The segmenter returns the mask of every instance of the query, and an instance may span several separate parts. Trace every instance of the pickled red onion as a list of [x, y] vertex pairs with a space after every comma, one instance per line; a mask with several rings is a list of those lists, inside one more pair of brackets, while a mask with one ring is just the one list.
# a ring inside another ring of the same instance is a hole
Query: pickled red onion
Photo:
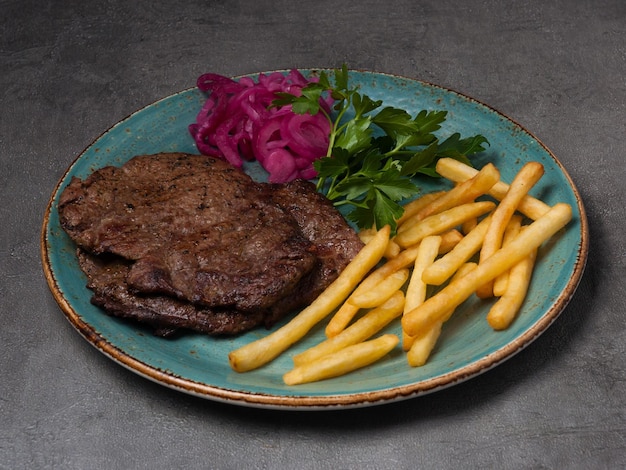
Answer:
[[[277, 92], [285, 92], [299, 96], [302, 88], [315, 78], [308, 79], [295, 69], [286, 74], [276, 72], [269, 74], [260, 74], [256, 82], [247, 76], [238, 81], [216, 74], [204, 74], [197, 79], [197, 87], [208, 94], [207, 99], [197, 116], [196, 122], [190, 125], [189, 129], [199, 151], [203, 154], [224, 159], [237, 167], [241, 167], [244, 160], [257, 160], [269, 174], [269, 182], [280, 183], [300, 178], [311, 179], [317, 175], [312, 162], [326, 155], [329, 143], [330, 123], [323, 114], [297, 114], [292, 111], [291, 106], [271, 107]], [[329, 113], [332, 100], [328, 97], [322, 100], [322, 106]]]

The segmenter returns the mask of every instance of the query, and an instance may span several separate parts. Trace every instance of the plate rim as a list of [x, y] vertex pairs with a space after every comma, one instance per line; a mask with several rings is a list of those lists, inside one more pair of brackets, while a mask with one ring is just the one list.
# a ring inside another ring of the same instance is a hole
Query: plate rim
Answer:
[[[286, 410], [340, 409], [371, 406], [414, 398], [447, 388], [482, 374], [511, 358], [529, 345], [544, 332], [563, 312], [573, 296], [581, 280], [587, 262], [589, 246], [588, 222], [581, 196], [571, 177], [558, 158], [543, 142], [521, 124], [490, 105], [456, 90], [423, 80], [394, 74], [349, 68], [349, 72], [383, 76], [405, 80], [451, 93], [485, 108], [513, 124], [535, 140], [559, 168], [576, 200], [580, 229], [580, 239], [576, 259], [571, 277], [550, 308], [529, 328], [512, 341], [500, 348], [456, 370], [409, 384], [369, 391], [341, 394], [319, 395], [275, 395], [257, 392], [246, 392], [199, 382], [170, 373], [145, 363], [103, 338], [91, 325], [84, 321], [63, 294], [51, 265], [48, 232], [51, 211], [61, 186], [78, 161], [105, 135], [118, 126], [122, 125], [135, 115], [163, 101], [191, 91], [197, 87], [189, 87], [161, 98], [139, 108], [103, 131], [75, 157], [59, 179], [53, 190], [46, 206], [40, 236], [40, 252], [45, 278], [53, 297], [70, 323], [89, 344], [121, 366], [151, 381], [191, 395], [224, 403], [263, 408]], [[233, 78], [288, 71], [284, 69], [238, 75]], [[298, 68], [309, 73], [333, 69], [315, 68]]]

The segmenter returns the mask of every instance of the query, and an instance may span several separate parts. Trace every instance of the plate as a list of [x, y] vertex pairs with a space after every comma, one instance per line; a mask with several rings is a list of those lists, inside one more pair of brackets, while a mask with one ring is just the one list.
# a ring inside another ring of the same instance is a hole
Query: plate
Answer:
[[[326, 409], [375, 405], [416, 397], [454, 385], [484, 372], [506, 360], [527, 346], [551, 325], [567, 305], [579, 283], [587, 259], [588, 237], [586, 217], [581, 199], [571, 179], [557, 158], [535, 137], [521, 126], [492, 108], [460, 93], [429, 83], [388, 74], [360, 71], [350, 71], [351, 84], [360, 86], [363, 93], [414, 114], [422, 109], [446, 109], [449, 114], [441, 133], [459, 132], [464, 136], [481, 133], [490, 141], [490, 148], [473, 161], [478, 168], [491, 161], [500, 169], [503, 180], [510, 181], [523, 164], [532, 160], [542, 162], [546, 173], [531, 193], [549, 204], [565, 201], [573, 207], [574, 216], [570, 223], [541, 248], [528, 296], [517, 319], [509, 329], [495, 333], [484, 319], [491, 302], [470, 298], [446, 324], [437, 346], [427, 364], [419, 368], [410, 368], [400, 351], [391, 354], [379, 363], [342, 377], [315, 383], [289, 387], [283, 384], [282, 375], [291, 368], [291, 356], [319, 341], [323, 335], [323, 328], [318, 328], [290, 350], [268, 365], [252, 372], [236, 373], [228, 366], [228, 352], [267, 334], [267, 329], [256, 330], [235, 338], [214, 338], [192, 333], [173, 339], [157, 338], [141, 326], [108, 316], [90, 303], [91, 292], [85, 287], [86, 279], [78, 267], [74, 245], [59, 225], [57, 206], [59, 194], [73, 176], [83, 178], [96, 169], [108, 165], [120, 165], [135, 155], [168, 152], [198, 153], [187, 130], [205, 99], [204, 94], [193, 87], [160, 100], [136, 112], [107, 130], [77, 157], [56, 186], [45, 213], [41, 241], [43, 267], [51, 292], [68, 320], [89, 343], [114, 361], [144, 377], [179, 391], [230, 404], [283, 409]], [[441, 188], [442, 181], [418, 180], [425, 192]], [[251, 166], [246, 169], [258, 180], [265, 175], [258, 167]]]

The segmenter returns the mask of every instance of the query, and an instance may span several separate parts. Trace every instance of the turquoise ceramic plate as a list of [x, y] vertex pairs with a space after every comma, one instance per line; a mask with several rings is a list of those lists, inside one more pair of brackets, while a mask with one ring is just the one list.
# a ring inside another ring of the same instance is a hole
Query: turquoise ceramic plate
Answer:
[[[172, 388], [198, 396], [234, 404], [274, 408], [311, 409], [364, 406], [411, 398], [456, 384], [484, 372], [515, 354], [528, 345], [550, 325], [564, 309], [579, 283], [587, 256], [587, 225], [582, 202], [568, 174], [552, 153], [525, 129], [491, 108], [461, 94], [427, 83], [385, 74], [351, 71], [352, 83], [361, 85], [363, 93], [414, 113], [422, 109], [444, 109], [450, 111], [443, 132], [459, 131], [463, 135], [482, 133], [492, 145], [476, 162], [477, 167], [491, 161], [498, 166], [505, 181], [509, 181], [526, 161], [540, 161], [545, 167], [545, 175], [532, 193], [550, 204], [560, 201], [568, 203], [574, 208], [574, 219], [541, 250], [528, 297], [518, 318], [507, 331], [493, 332], [484, 319], [490, 303], [468, 300], [448, 323], [429, 362], [421, 368], [410, 368], [399, 350], [375, 365], [342, 377], [312, 384], [288, 387], [283, 384], [282, 375], [291, 367], [291, 356], [322, 339], [323, 331], [318, 329], [280, 358], [256, 371], [240, 374], [230, 370], [227, 357], [228, 352], [268, 333], [260, 329], [236, 338], [218, 339], [192, 333], [170, 340], [155, 337], [141, 327], [108, 316], [90, 303], [90, 292], [85, 286], [86, 281], [78, 267], [73, 245], [58, 224], [57, 205], [59, 194], [73, 176], [84, 178], [95, 169], [107, 165], [120, 165], [135, 155], [171, 151], [198, 153], [186, 127], [193, 121], [205, 98], [197, 89], [186, 90], [163, 99], [138, 111], [106, 131], [75, 160], [58, 184], [49, 202], [42, 231], [42, 250], [43, 264], [52, 293], [70, 322], [87, 341], [116, 362], [147, 378]], [[436, 190], [441, 182], [422, 181], [424, 191]], [[252, 167], [255, 178], [263, 178], [263, 173]]]

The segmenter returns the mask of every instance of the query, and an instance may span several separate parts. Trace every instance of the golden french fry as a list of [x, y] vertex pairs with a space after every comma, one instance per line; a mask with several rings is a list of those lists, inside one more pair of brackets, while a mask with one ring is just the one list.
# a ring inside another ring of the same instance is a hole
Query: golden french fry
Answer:
[[490, 163], [482, 168], [475, 176], [465, 181], [458, 184], [453, 188], [431, 202], [409, 219], [412, 220], [421, 220], [434, 214], [439, 213], [456, 206], [472, 202], [478, 197], [487, 193], [495, 183], [500, 180], [500, 173], [494, 165]]
[[[440, 336], [443, 324], [453, 315], [455, 309], [449, 309], [442, 318], [441, 320], [437, 321], [423, 334], [419, 336], [409, 336], [403, 331], [404, 336], [410, 338], [410, 342], [407, 354], [407, 362], [412, 367], [420, 367], [426, 363]], [[454, 275], [453, 279], [463, 276], [472, 269], [476, 267], [476, 263], [466, 263], [460, 267]]]
[[375, 339], [349, 346], [337, 352], [326, 355], [316, 360], [294, 368], [282, 376], [286, 385], [294, 385], [327, 379], [348, 373], [371, 364], [385, 356], [398, 344], [399, 340], [397, 336], [392, 334], [385, 334]]
[[364, 295], [377, 287], [376, 286], [394, 272], [407, 267], [414, 263], [419, 247], [415, 246], [408, 249], [403, 250], [395, 257], [389, 260], [371, 273], [359, 284], [350, 297], [351, 299], [360, 295]]
[[412, 367], [419, 367], [425, 364], [434, 348], [441, 333], [442, 325], [443, 322], [438, 321], [424, 334], [417, 338], [412, 336], [413, 340], [411, 343], [407, 353], [407, 362]]
[[[522, 217], [516, 214], [514, 214], [508, 224], [504, 233], [502, 245], [505, 245], [519, 233], [521, 227]], [[508, 279], [508, 271], [495, 278], [493, 286], [493, 296], [499, 297], [503, 295], [506, 290]]]
[[[442, 176], [454, 182], [460, 183], [476, 175], [479, 171], [457, 160], [449, 158], [440, 158], [436, 165], [436, 171]], [[531, 219], [535, 220], [547, 213], [550, 208], [546, 203], [527, 194], [520, 202], [517, 210]], [[501, 181], [495, 184], [489, 191], [489, 194], [498, 200], [502, 200], [509, 189], [509, 185]]]
[[395, 240], [400, 246], [405, 248], [416, 244], [427, 236], [438, 234], [453, 228], [471, 218], [480, 216], [492, 210], [496, 207], [495, 203], [488, 201], [483, 201], [471, 203], [463, 204], [445, 211], [428, 217], [418, 222], [411, 227], [396, 236]]
[[[344, 329], [360, 309], [360, 307], [352, 302], [353, 299], [362, 295], [365, 296], [378, 289], [381, 282], [395, 272], [408, 267], [413, 264], [417, 255], [419, 249], [419, 245], [403, 250], [396, 256], [386, 262], [380, 267], [371, 273], [361, 282], [348, 299], [333, 316], [326, 328], [326, 336], [330, 337], [334, 336]], [[453, 235], [447, 235], [451, 238], [457, 238]]]
[[348, 298], [335, 313], [331, 318], [325, 329], [325, 333], [326, 337], [330, 338], [335, 336], [345, 329], [347, 326], [361, 309], [357, 306], [351, 303]]
[[366, 292], [362, 292], [357, 295], [351, 295], [348, 300], [348, 302], [361, 308], [371, 308], [376, 307], [382, 304], [386, 301], [404, 285], [409, 276], [409, 269], [401, 269], [394, 272], [384, 279], [373, 289]]
[[390, 259], [394, 258], [400, 253], [401, 249], [401, 247], [397, 244], [393, 238], [389, 240], [387, 248], [385, 252], [384, 257], [389, 260]]
[[[389, 259], [396, 257], [400, 250], [400, 247], [390, 238], [386, 250], [384, 254], [384, 258]], [[377, 231], [374, 227], [369, 229], [363, 229], [357, 234], [363, 243], [367, 243], [376, 235]]]
[[401, 217], [397, 221], [398, 226], [402, 225], [405, 221], [417, 213], [424, 207], [439, 197], [443, 195], [447, 191], [439, 191], [437, 192], [427, 193], [416, 199], [404, 205], [404, 211]]
[[361, 240], [364, 244], [367, 244], [371, 239], [375, 237], [377, 231], [374, 227], [369, 229], [363, 229], [359, 231], [358, 235]]
[[[420, 244], [409, 283], [406, 290], [404, 309], [405, 314], [423, 303], [426, 298], [427, 292], [427, 284], [422, 281], [422, 273], [434, 260], [438, 254], [441, 242], [441, 237], [436, 235], [424, 238]], [[403, 332], [402, 344], [405, 351], [410, 348], [414, 338]]]
[[393, 273], [411, 265], [414, 261], [418, 251], [418, 246], [413, 248], [401, 251], [399, 254], [386, 262], [379, 268], [374, 271], [365, 278], [332, 317], [326, 327], [325, 333], [328, 338], [335, 336], [345, 329], [348, 324], [361, 308], [360, 306], [353, 302], [353, 299], [362, 296], [371, 296], [373, 291], [375, 296], [377, 291], [380, 289], [380, 284]]
[[[501, 248], [504, 232], [509, 221], [515, 212], [521, 200], [544, 174], [544, 168], [542, 164], [537, 162], [528, 162], [519, 171], [514, 178], [505, 197], [503, 198], [494, 211], [481, 248], [479, 262], [484, 261], [496, 251]], [[493, 279], [480, 287], [477, 291], [477, 295], [481, 298], [485, 298], [493, 296]]]
[[472, 230], [478, 225], [478, 220], [477, 218], [473, 218], [466, 221], [461, 225], [461, 231], [463, 234], [467, 234]]
[[450, 251], [437, 260], [424, 271], [423, 276], [423, 281], [432, 285], [441, 285], [454, 274], [456, 270], [471, 258], [474, 254], [478, 252], [481, 246], [486, 232], [489, 225], [491, 216], [487, 216]]
[[514, 319], [520, 308], [526, 296], [530, 282], [537, 252], [536, 248], [525, 258], [510, 269], [508, 279], [506, 290], [503, 294], [492, 307], [488, 313], [487, 320], [491, 327], [497, 330], [502, 330], [507, 328]]
[[439, 235], [441, 237], [441, 241], [439, 251], [440, 255], [447, 253], [453, 249], [463, 238], [463, 234], [456, 229], [452, 229]]
[[529, 225], [513, 240], [477, 266], [465, 275], [452, 281], [444, 288], [436, 294], [428, 299], [424, 303], [402, 317], [402, 327], [410, 335], [414, 336], [422, 334], [443, 318], [450, 309], [454, 309], [464, 301], [479, 287], [512, 267], [526, 257], [534, 250], [568, 223], [572, 216], [572, 209], [570, 205], [565, 203], [557, 203], [544, 215]]
[[231, 367], [238, 372], [243, 372], [255, 369], [271, 361], [303, 337], [316, 324], [328, 315], [344, 301], [363, 278], [382, 258], [390, 236], [390, 227], [387, 225], [379, 230], [375, 238], [365, 245], [341, 273], [336, 280], [309, 305], [285, 325], [266, 336], [231, 352], [228, 357]]
[[404, 304], [404, 295], [401, 291], [397, 291], [385, 303], [367, 313], [337, 335], [327, 339], [293, 357], [294, 366], [299, 366], [312, 361], [316, 360], [325, 355], [336, 352], [350, 345], [362, 342], [376, 334], [402, 313]]

